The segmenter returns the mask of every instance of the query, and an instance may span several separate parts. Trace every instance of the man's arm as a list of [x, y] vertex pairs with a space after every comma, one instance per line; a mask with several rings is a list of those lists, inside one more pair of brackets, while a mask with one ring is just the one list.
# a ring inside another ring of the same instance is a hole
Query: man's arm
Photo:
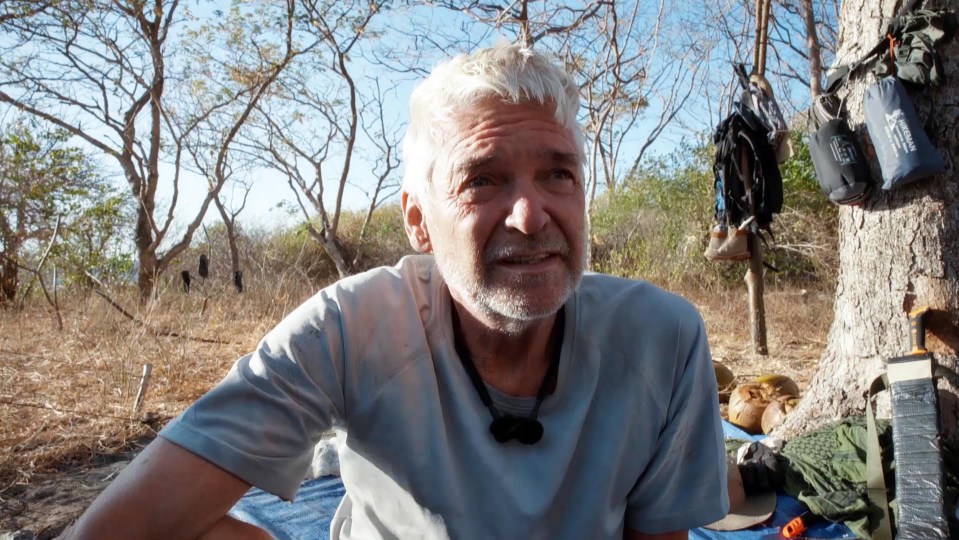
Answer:
[[652, 534], [644, 533], [627, 528], [624, 540], [688, 540], [688, 531], [677, 531], [665, 533]]
[[197, 538], [214, 528], [230, 522], [222, 520], [231, 507], [251, 487], [247, 483], [198, 456], [158, 437], [104, 490], [64, 537], [69, 540], [112, 538]]

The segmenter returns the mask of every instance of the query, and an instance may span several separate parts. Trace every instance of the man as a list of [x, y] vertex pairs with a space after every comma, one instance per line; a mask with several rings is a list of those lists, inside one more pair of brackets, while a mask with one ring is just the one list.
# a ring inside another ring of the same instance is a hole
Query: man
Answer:
[[255, 352], [239, 360], [224, 381], [168, 426], [79, 520], [73, 537], [254, 538], [264, 532], [224, 516], [251, 484], [291, 500], [309, 464], [313, 444], [330, 428], [340, 438], [342, 478], [347, 491], [331, 526], [331, 538], [685, 538], [687, 529], [720, 520], [727, 508], [725, 464], [715, 384], [702, 320], [690, 304], [647, 284], [600, 275], [583, 276], [586, 254], [583, 136], [576, 121], [578, 90], [573, 80], [548, 58], [521, 47], [503, 45], [456, 58], [439, 68], [413, 93], [405, 151], [406, 168], [402, 204], [407, 236], [421, 255], [338, 282], [305, 303], [265, 337]]

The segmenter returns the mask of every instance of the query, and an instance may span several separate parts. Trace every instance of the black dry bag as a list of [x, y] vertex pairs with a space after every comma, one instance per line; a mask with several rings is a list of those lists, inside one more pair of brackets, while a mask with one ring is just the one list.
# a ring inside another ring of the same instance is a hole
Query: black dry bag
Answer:
[[872, 180], [864, 158], [853, 134], [843, 118], [835, 118], [828, 121], [810, 135], [809, 149], [814, 168], [822, 190], [829, 198], [832, 203], [840, 205], [853, 205], [861, 203], [865, 198], [872, 184]]
[[883, 189], [888, 190], [944, 171], [945, 167], [943, 160], [923, 130], [909, 97], [901, 82], [894, 77], [885, 77], [867, 89], [864, 104], [866, 125], [876, 151], [883, 177]]

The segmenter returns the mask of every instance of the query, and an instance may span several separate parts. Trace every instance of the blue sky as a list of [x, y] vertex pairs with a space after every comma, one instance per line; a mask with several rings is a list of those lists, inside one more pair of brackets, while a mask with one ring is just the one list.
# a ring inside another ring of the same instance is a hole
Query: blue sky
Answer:
[[[715, 49], [708, 76], [713, 81], [692, 96], [683, 114], [652, 146], [652, 154], [669, 152], [684, 138], [712, 129], [724, 105], [718, 102], [724, 85], [731, 80], [730, 55], [738, 52], [720, 41]], [[240, 222], [255, 226], [286, 226], [302, 220], [302, 214], [287, 211], [295, 198], [284, 177], [269, 170], [253, 170], [246, 175], [252, 182], [252, 188]], [[358, 85], [370, 85], [367, 75], [397, 83], [386, 109], [394, 122], [405, 124], [408, 95], [419, 76], [415, 74], [391, 72], [364, 60], [364, 55], [356, 54], [350, 58], [355, 63]], [[420, 8], [411, 13], [404, 12], [387, 20], [398, 29], [415, 29], [428, 36], [450, 36], [462, 31], [463, 16], [445, 10]], [[345, 193], [344, 208], [357, 210], [365, 208], [369, 201], [362, 189], [372, 182], [371, 163], [363, 157], [370, 154], [370, 146], [361, 139], [359, 151], [351, 168], [351, 184]], [[208, 187], [205, 179], [184, 171], [175, 221], [182, 227], [195, 215]], [[669, 15], [670, 25], [660, 38], [677, 41], [687, 38], [688, 30], [704, 18], [696, 14], [708, 9], [725, 9], [711, 5], [707, 7], [694, 1], [673, 8]], [[632, 128], [626, 140], [637, 147], [648, 133], [658, 113], [653, 104], [642, 119]], [[476, 25], [465, 40], [475, 46], [510, 38], [509, 34]], [[391, 35], [389, 43], [392, 51], [411, 56], [422, 52], [410, 38], [396, 38]], [[418, 68], [429, 68], [440, 59], [458, 53], [459, 49], [434, 50], [416, 61]], [[201, 16], [211, 16], [213, 6], [227, 6], [226, 2], [201, 2], [195, 12]], [[171, 200], [172, 187], [169, 182], [161, 182], [158, 197], [160, 202]], [[335, 176], [342, 154], [329, 159], [327, 176]], [[207, 224], [221, 220], [212, 204], [205, 217]], [[620, 159], [630, 163], [635, 154], [627, 143]], [[102, 157], [101, 162], [111, 170], [117, 166], [110, 158]], [[160, 172], [168, 177], [172, 175], [171, 165], [163, 165]], [[235, 189], [225, 186], [224, 194], [229, 202], [231, 192], [239, 197]], [[655, 14], [655, 4], [643, 4], [643, 9], [652, 10], [648, 15]], [[402, 167], [393, 173], [396, 181], [400, 179]], [[749, 51], [738, 51], [739, 56], [750, 57]], [[335, 190], [327, 189], [327, 197], [333, 197]], [[117, 173], [117, 182], [124, 182]], [[703, 47], [715, 47], [704, 42]]]

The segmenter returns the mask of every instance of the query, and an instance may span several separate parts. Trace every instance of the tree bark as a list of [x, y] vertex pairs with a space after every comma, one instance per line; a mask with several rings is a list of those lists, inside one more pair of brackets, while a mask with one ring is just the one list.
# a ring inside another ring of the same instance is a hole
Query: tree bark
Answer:
[[[833, 318], [826, 348], [800, 406], [788, 418], [777, 434], [789, 437], [840, 417], [863, 413], [868, 383], [884, 370], [886, 360], [910, 352], [910, 339], [907, 312], [925, 304], [934, 310], [928, 320], [929, 337], [926, 344], [938, 363], [955, 369], [959, 347], [959, 229], [959, 184], [954, 174], [946, 173], [889, 191], [876, 190], [863, 207], [840, 207], [839, 234], [840, 263]], [[959, 46], [955, 37], [939, 50], [948, 75], [952, 75], [943, 86], [909, 90], [920, 119], [925, 123], [925, 131], [946, 162], [946, 171], [954, 173], [959, 163], [959, 97]], [[840, 64], [855, 61], [877, 42], [886, 23], [901, 6], [894, 0], [844, 0], [840, 13], [840, 45], [837, 57]], [[871, 156], [873, 178], [882, 179], [863, 120], [863, 94], [876, 79], [870, 72], [851, 79], [845, 90], [851, 125], [859, 134], [866, 156]], [[940, 403], [945, 436], [955, 439], [959, 409], [955, 389], [940, 381]], [[926, 2], [924, 9], [948, 9], [949, 0]]]
[[137, 277], [137, 284], [139, 296], [139, 301], [144, 304], [150, 302], [153, 298], [155, 292], [154, 288], [159, 271], [157, 261], [156, 253], [152, 250], [138, 249], [138, 257], [139, 267]]
[[318, 242], [333, 262], [340, 279], [348, 277], [352, 274], [351, 269], [347, 263], [350, 257], [346, 249], [335, 234], [328, 233], [327, 230], [322, 231], [318, 231], [313, 225], [309, 225], [308, 230], [312, 238]]
[[4, 256], [0, 259], [0, 304], [8, 302], [13, 303], [19, 290], [19, 263], [20, 251], [26, 237], [26, 214], [23, 206], [19, 205], [15, 211], [16, 221], [12, 228], [5, 221], [2, 225], [4, 233], [2, 239], [6, 249], [0, 253]]
[[230, 250], [231, 266], [231, 270], [235, 281], [234, 285], [238, 293], [242, 292], [242, 281], [237, 282], [237, 280], [242, 280], [242, 273], [238, 243], [236, 225], [236, 214], [231, 215], [219, 197], [214, 197], [214, 202], [221, 216], [225, 229]]
[[9, 302], [11, 303], [15, 300], [19, 285], [18, 274], [19, 270], [18, 266], [12, 257], [13, 251], [11, 249], [8, 255], [0, 260], [0, 304]]

